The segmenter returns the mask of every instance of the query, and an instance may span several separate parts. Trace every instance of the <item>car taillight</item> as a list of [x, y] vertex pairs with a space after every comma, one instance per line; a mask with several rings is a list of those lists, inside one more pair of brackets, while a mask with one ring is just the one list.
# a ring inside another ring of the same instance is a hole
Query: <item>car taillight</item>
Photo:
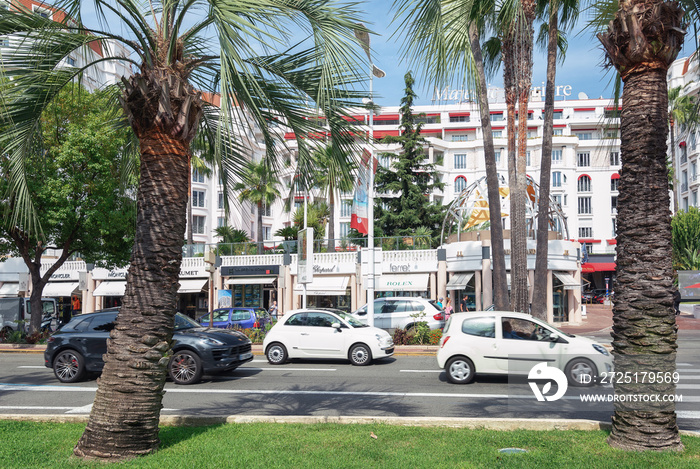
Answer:
[[444, 314], [441, 312], [436, 314], [432, 317], [436, 320], [441, 321], [439, 320], [444, 320]]
[[448, 340], [449, 340], [450, 336], [444, 336], [441, 341], [440, 348], [444, 347]]

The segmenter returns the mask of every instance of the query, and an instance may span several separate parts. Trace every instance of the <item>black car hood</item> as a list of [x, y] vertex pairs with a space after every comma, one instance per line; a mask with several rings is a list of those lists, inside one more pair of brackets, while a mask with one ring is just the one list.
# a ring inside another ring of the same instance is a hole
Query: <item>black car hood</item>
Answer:
[[174, 332], [173, 339], [177, 340], [181, 337], [205, 339], [209, 338], [218, 340], [228, 345], [239, 345], [245, 343], [249, 343], [250, 341], [243, 333], [231, 330], [211, 329], [203, 327], [199, 328], [182, 329]]

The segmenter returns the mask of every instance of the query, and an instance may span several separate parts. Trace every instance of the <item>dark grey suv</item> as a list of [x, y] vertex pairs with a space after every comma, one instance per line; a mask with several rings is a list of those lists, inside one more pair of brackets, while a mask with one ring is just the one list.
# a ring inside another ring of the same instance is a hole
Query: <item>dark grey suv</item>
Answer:
[[[203, 374], [209, 374], [230, 371], [253, 359], [251, 341], [243, 334], [239, 332], [219, 329], [207, 329], [189, 318], [178, 313], [175, 317], [172, 354], [168, 366], [169, 375], [176, 384], [193, 384], [199, 382]], [[104, 365], [103, 358], [107, 348], [106, 340], [114, 326], [118, 310], [112, 309], [75, 316], [59, 330], [49, 337], [44, 355], [46, 367], [53, 368], [55, 376], [62, 382], [69, 383], [81, 380], [87, 372], [100, 373]]]

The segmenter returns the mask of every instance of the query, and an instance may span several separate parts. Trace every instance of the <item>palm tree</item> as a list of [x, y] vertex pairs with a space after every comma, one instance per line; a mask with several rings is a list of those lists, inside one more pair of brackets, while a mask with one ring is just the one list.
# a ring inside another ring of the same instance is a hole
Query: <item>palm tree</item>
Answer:
[[[324, 238], [326, 232], [325, 227], [330, 217], [329, 205], [324, 202], [315, 201], [307, 206], [307, 227], [314, 228], [314, 240], [320, 240]], [[294, 211], [292, 216], [294, 224], [297, 228], [298, 231], [304, 228], [304, 208], [302, 207]]]
[[548, 19], [547, 38], [547, 64], [542, 152], [541, 159], [536, 240], [536, 256], [532, 303], [531, 311], [534, 316], [546, 320], [547, 316], [548, 236], [550, 215], [549, 200], [550, 195], [553, 128], [553, 116], [557, 55], [560, 41], [559, 12], [561, 8], [562, 18], [561, 23], [565, 30], [568, 24], [572, 26], [578, 16], [578, 0], [541, 0], [540, 7], [540, 14]]
[[[339, 192], [347, 192], [352, 190], [354, 186], [354, 180], [353, 171], [355, 167], [354, 163], [341, 155], [332, 155], [339, 150], [331, 143], [318, 149], [313, 152], [313, 156], [315, 168], [315, 186], [321, 189], [321, 194], [327, 196], [329, 213], [328, 240], [328, 251], [331, 252], [335, 250], [335, 206], [336, 196], [339, 196]], [[345, 159], [346, 163], [340, 164]]]
[[[351, 89], [365, 78], [361, 49], [353, 33], [361, 19], [354, 5], [316, 0], [297, 2], [274, 0], [263, 2], [216, 2], [204, 0], [169, 0], [149, 3], [60, 0], [55, 7], [66, 12], [53, 21], [22, 7], [0, 11], [0, 33], [26, 39], [19, 48], [3, 51], [3, 72], [13, 84], [2, 89], [4, 131], [0, 136], [0, 147], [12, 160], [10, 183], [13, 212], [6, 215], [29, 230], [39, 231], [27, 193], [23, 162], [31, 155], [41, 113], [63, 87], [104, 62], [133, 65], [134, 75], [121, 78], [120, 89], [113, 89], [113, 101], [127, 116], [120, 124], [130, 126], [140, 143], [140, 177], [137, 198], [138, 213], [135, 239], [122, 306], [104, 356], [105, 364], [87, 426], [73, 453], [81, 457], [116, 460], [153, 452], [159, 446], [158, 425], [176, 309], [191, 161], [191, 144], [195, 138], [206, 138], [225, 185], [239, 172], [250, 153], [243, 140], [253, 126], [262, 135], [271, 167], [276, 164], [273, 152], [277, 137], [270, 126], [285, 125], [298, 136], [300, 148], [305, 146], [303, 136], [318, 128], [318, 121], [310, 118], [309, 106], [314, 107], [313, 114], [323, 113], [342, 150], [352, 154], [354, 143], [339, 110], [359, 103], [362, 94]], [[77, 68], [61, 66], [78, 49], [99, 50], [101, 55]], [[297, 47], [288, 48], [288, 38], [301, 30], [311, 31], [309, 41], [300, 40]], [[308, 152], [300, 151], [300, 165], [308, 166]], [[220, 109], [210, 106], [216, 91]], [[94, 28], [82, 21], [96, 16]]]
[[[675, 370], [677, 330], [673, 305], [673, 279], [667, 166], [668, 98], [666, 74], [682, 45], [685, 33], [682, 26], [683, 12], [677, 3], [656, 0], [638, 1], [622, 0], [606, 32], [598, 35], [609, 61], [617, 70], [623, 83], [622, 106], [620, 119], [622, 170], [620, 174], [617, 227], [617, 274], [613, 312], [613, 333], [614, 363], [616, 373], [655, 372], [669, 373]], [[674, 404], [655, 406], [616, 402], [609, 442], [614, 447], [631, 450], [681, 450], [683, 446], [679, 438]], [[675, 383], [658, 383], [652, 387], [648, 384], [615, 382], [615, 394], [675, 394]]]
[[264, 208], [270, 206], [276, 199], [280, 197], [280, 192], [278, 188], [278, 183], [268, 163], [264, 160], [257, 163], [253, 162], [249, 162], [242, 177], [242, 181], [234, 184], [233, 189], [239, 192], [239, 200], [242, 202], [249, 202], [256, 206], [257, 218], [257, 230], [258, 254], [264, 253], [263, 240], [263, 228], [262, 221]]
[[241, 249], [236, 249], [236, 245], [247, 243], [250, 241], [248, 234], [245, 230], [237, 229], [230, 226], [223, 226], [215, 228], [215, 236], [222, 238], [222, 241], [217, 246], [218, 255], [232, 255], [238, 252], [244, 252], [245, 246]]
[[480, 43], [481, 33], [485, 30], [484, 19], [492, 16], [493, 4], [489, 2], [477, 2], [470, 0], [457, 1], [423, 2], [416, 0], [395, 0], [396, 20], [400, 22], [399, 30], [404, 36], [403, 54], [417, 69], [417, 73], [423, 75], [437, 86], [459, 80], [475, 92], [479, 105], [484, 144], [484, 155], [489, 206], [492, 249], [494, 302], [496, 309], [508, 310], [508, 296], [500, 205], [498, 176], [490, 117], [486, 76], [482, 48]]

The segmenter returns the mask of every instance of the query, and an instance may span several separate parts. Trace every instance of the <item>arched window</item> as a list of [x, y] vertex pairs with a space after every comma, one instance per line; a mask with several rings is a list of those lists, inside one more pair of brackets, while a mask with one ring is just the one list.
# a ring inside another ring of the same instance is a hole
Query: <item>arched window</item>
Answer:
[[590, 192], [591, 190], [591, 178], [587, 175], [581, 175], [578, 180], [578, 192]]
[[459, 193], [464, 190], [467, 186], [467, 181], [465, 177], [463, 176], [459, 176], [455, 179], [454, 183], [454, 187], [455, 193]]
[[611, 191], [618, 191], [619, 185], [619, 179], [620, 177], [618, 173], [616, 173], [611, 176]]

